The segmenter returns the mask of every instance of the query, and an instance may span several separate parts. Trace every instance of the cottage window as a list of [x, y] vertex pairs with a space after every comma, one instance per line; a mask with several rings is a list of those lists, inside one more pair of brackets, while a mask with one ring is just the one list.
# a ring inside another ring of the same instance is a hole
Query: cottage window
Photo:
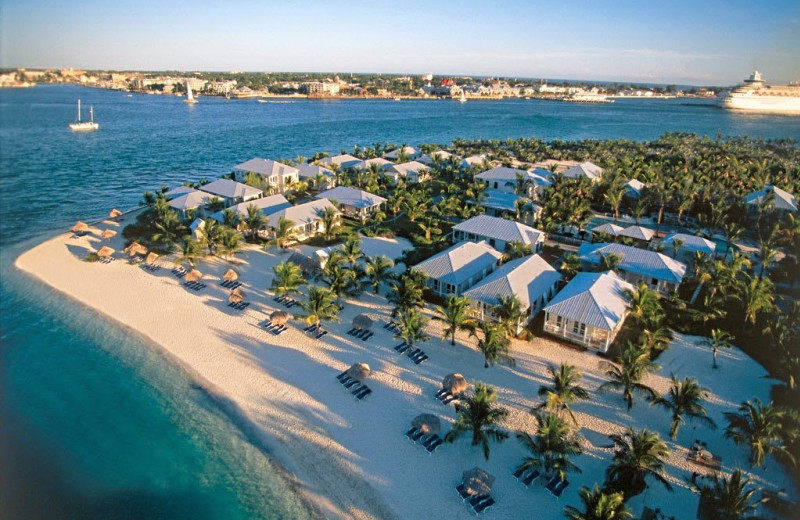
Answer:
[[658, 285], [658, 279], [656, 278], [652, 278], [651, 285], [655, 287], [656, 286]]
[[561, 316], [556, 316], [556, 326], [559, 328], [561, 328], [563, 324], [563, 317]]
[[584, 323], [580, 323], [574, 320], [573, 325], [572, 332], [575, 334], [580, 335], [584, 335], [586, 326]]

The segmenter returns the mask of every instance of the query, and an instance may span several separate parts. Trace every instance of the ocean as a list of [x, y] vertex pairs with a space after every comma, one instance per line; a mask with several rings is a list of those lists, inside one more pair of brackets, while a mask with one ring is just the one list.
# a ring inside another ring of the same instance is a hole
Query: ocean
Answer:
[[[269, 102], [201, 97], [198, 106], [186, 106], [179, 97], [135, 95], [72, 86], [42, 85], [30, 89], [0, 90], [0, 518], [101, 519], [305, 518], [309, 515], [265, 453], [177, 369], [131, 331], [111, 323], [12, 269], [15, 258], [28, 247], [69, 228], [78, 219], [89, 221], [103, 218], [113, 206], [123, 210], [135, 207], [144, 191], [228, 173], [234, 165], [254, 157], [291, 158], [327, 151], [333, 154], [376, 143], [447, 143], [456, 138], [626, 139], [651, 140], [667, 132], [692, 132], [708, 136], [737, 135], [800, 139], [800, 117], [733, 114], [705, 103], [676, 100], [618, 100], [615, 104], [589, 105], [531, 100], [489, 101], [485, 102], [356, 100]], [[101, 130], [89, 133], [69, 132], [79, 97], [86, 112], [91, 104]]]

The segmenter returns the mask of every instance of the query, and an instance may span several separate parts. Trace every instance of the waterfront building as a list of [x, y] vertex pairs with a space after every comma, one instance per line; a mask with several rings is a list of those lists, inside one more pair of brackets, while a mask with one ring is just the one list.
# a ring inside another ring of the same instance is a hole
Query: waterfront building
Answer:
[[555, 297], [544, 309], [545, 314], [543, 327], [544, 331], [580, 345], [606, 352], [620, 330], [628, 313], [630, 298], [627, 291], [635, 290], [633, 285], [625, 281], [613, 272], [595, 273], [582, 272], [577, 274]]
[[381, 169], [385, 169], [390, 167], [394, 165], [394, 163], [384, 158], [373, 158], [371, 159], [363, 160], [354, 166], [355, 169], [367, 170], [373, 165], [377, 165]]
[[461, 169], [469, 169], [475, 166], [479, 167], [489, 162], [489, 158], [487, 154], [479, 154], [464, 158], [461, 163], [460, 166]]
[[349, 187], [340, 186], [320, 193], [315, 197], [318, 199], [325, 199], [330, 201], [344, 216], [358, 220], [363, 222], [375, 213], [380, 210], [386, 199], [365, 191]]
[[485, 242], [464, 242], [453, 246], [416, 265], [414, 269], [426, 274], [427, 278], [426, 282], [429, 289], [442, 297], [461, 294], [495, 270], [503, 255]]
[[464, 296], [470, 299], [479, 319], [483, 321], [500, 321], [494, 311], [503, 297], [515, 296], [521, 303], [522, 316], [516, 326], [517, 335], [534, 318], [555, 295], [562, 276], [538, 254], [512, 260], [504, 264], [470, 289], [464, 292]]
[[416, 159], [421, 155], [419, 151], [413, 147], [409, 146], [406, 146], [401, 148], [397, 148], [388, 152], [384, 154], [384, 158], [392, 161], [396, 161], [400, 159], [401, 152], [406, 156], [406, 160], [412, 160]]
[[531, 165], [533, 169], [542, 169], [554, 173], [563, 173], [572, 168], [580, 164], [578, 161], [566, 160], [547, 159], [547, 160], [536, 162]]
[[395, 183], [402, 178], [409, 184], [423, 182], [430, 179], [429, 170], [427, 166], [416, 161], [404, 162], [406, 163], [395, 164], [383, 170], [382, 175], [388, 179]]
[[248, 173], [254, 173], [260, 176], [269, 186], [272, 192], [282, 193], [286, 191], [299, 180], [299, 169], [270, 159], [254, 158], [233, 167], [233, 179], [239, 182], [244, 182]]
[[430, 154], [426, 154], [419, 157], [417, 161], [427, 165], [432, 165], [435, 157], [442, 161], [447, 161], [454, 155], [444, 150], [437, 150]]
[[634, 240], [638, 244], [646, 247], [647, 243], [651, 241], [655, 234], [655, 230], [636, 225], [631, 225], [620, 230], [617, 234], [618, 237], [626, 237]]
[[[531, 198], [538, 198], [544, 193], [544, 189], [552, 184], [546, 177], [540, 175], [533, 171], [504, 167], [495, 167], [478, 174], [474, 178], [485, 183], [487, 189], [497, 190], [509, 193], [513, 193]], [[517, 193], [519, 178], [524, 184], [524, 193]]]
[[625, 196], [632, 199], [639, 199], [641, 196], [643, 191], [646, 186], [644, 183], [636, 179], [631, 179], [626, 183], [625, 188]]
[[675, 257], [681, 261], [688, 262], [692, 261], [696, 252], [702, 252], [710, 255], [714, 255], [716, 251], [716, 243], [708, 239], [694, 235], [679, 233], [668, 234], [661, 243], [666, 247], [667, 252], [672, 251], [676, 241], [680, 241], [680, 246]]
[[164, 198], [169, 201], [170, 200], [194, 191], [198, 191], [196, 189], [189, 186], [182, 185], [175, 188], [173, 188], [164, 193]]
[[[333, 188], [336, 184], [336, 177], [333, 171], [323, 166], [316, 164], [303, 163], [298, 166], [298, 177], [306, 182], [317, 191]], [[318, 181], [321, 185], [317, 185]]]
[[619, 255], [621, 259], [616, 269], [624, 280], [633, 284], [644, 282], [647, 286], [665, 296], [678, 288], [686, 272], [686, 264], [657, 252], [619, 244], [600, 244], [584, 244], [579, 247], [578, 254], [581, 264], [588, 268], [596, 267], [602, 265], [602, 257], [611, 254]]
[[563, 172], [564, 177], [571, 178], [578, 178], [585, 177], [589, 179], [592, 183], [597, 182], [601, 179], [604, 171], [604, 169], [590, 162], [586, 161], [569, 168]]
[[339, 168], [353, 168], [362, 161], [360, 159], [349, 154], [341, 154], [331, 157], [325, 157], [318, 160], [317, 162], [323, 165], [329, 166], [334, 165]]
[[211, 201], [214, 197], [211, 195], [199, 190], [192, 189], [183, 193], [168, 201], [167, 204], [174, 209], [177, 210], [182, 219], [187, 219], [192, 211], [197, 210]]
[[617, 237], [622, 230], [623, 232], [624, 227], [611, 223], [605, 223], [590, 229], [591, 233], [604, 233], [612, 237]]
[[262, 190], [228, 179], [219, 179], [199, 187], [200, 190], [220, 198], [224, 201], [226, 207], [243, 202], [260, 198], [263, 194]]
[[[274, 233], [279, 224], [281, 217], [293, 223], [291, 228], [294, 241], [298, 242], [302, 242], [312, 237], [325, 231], [325, 227], [322, 217], [323, 212], [328, 208], [336, 209], [334, 205], [327, 199], [319, 199], [297, 205], [288, 207], [278, 210], [266, 215], [267, 221], [267, 227]], [[339, 214], [338, 209], [335, 213]]]
[[756, 211], [766, 198], [770, 207], [780, 212], [786, 212], [797, 213], [797, 201], [793, 195], [780, 188], [770, 185], [766, 185], [764, 189], [753, 192], [744, 197], [744, 201], [750, 211]]
[[[292, 206], [292, 204], [281, 194], [276, 194], [245, 202], [240, 203], [227, 208], [233, 210], [243, 222], [248, 216], [248, 207], [252, 205], [259, 209], [264, 216], [274, 213]], [[220, 222], [224, 222], [224, 211], [219, 211], [209, 216]]]
[[533, 253], [540, 253], [546, 237], [545, 233], [527, 225], [501, 218], [484, 215], [478, 215], [456, 225], [452, 228], [452, 238], [453, 242], [470, 241], [485, 241], [500, 251], [504, 251], [511, 242], [520, 242], [531, 247]]

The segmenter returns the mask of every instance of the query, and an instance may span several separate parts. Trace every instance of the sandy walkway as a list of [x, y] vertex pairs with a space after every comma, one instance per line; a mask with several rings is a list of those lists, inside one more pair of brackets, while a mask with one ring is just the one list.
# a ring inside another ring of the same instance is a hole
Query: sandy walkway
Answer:
[[[440, 339], [440, 326], [434, 322], [429, 328], [433, 338], [421, 345], [431, 358], [419, 366], [392, 350], [397, 341], [382, 328], [390, 309], [385, 298], [367, 294], [357, 301], [347, 301], [339, 324], [328, 325], [329, 333], [320, 342], [302, 334], [300, 322], [292, 322], [287, 332], [276, 338], [258, 325], [277, 306], [266, 292], [274, 266], [289, 255], [252, 248], [238, 255], [237, 267], [251, 306], [241, 314], [227, 307], [227, 291], [218, 285], [219, 278], [232, 264], [216, 258], [203, 260], [201, 267], [208, 287], [198, 294], [183, 287], [167, 266], [152, 274], [120, 258], [109, 264], [83, 262], [86, 253], [103, 245], [98, 233], [117, 224], [105, 222], [90, 235], [76, 240], [62, 234], [22, 255], [15, 265], [57, 289], [136, 330], [165, 350], [231, 411], [248, 422], [273, 455], [294, 477], [294, 482], [321, 515], [330, 518], [473, 518], [453, 489], [463, 470], [479, 464], [497, 477], [493, 494], [498, 503], [488, 514], [504, 519], [534, 510], [542, 520], [561, 518], [564, 504], [580, 505], [577, 489], [603, 480], [603, 472], [611, 457], [607, 436], [629, 426], [653, 428], [666, 438], [669, 422], [666, 413], [639, 403], [628, 414], [617, 394], [596, 394], [595, 389], [604, 381], [597, 356], [577, 351], [543, 339], [513, 345], [517, 366], [484, 369], [480, 354], [462, 345], [469, 342], [465, 336], [455, 348]], [[501, 404], [511, 409], [507, 428], [531, 431], [534, 421], [528, 411], [537, 401], [536, 390], [547, 381], [546, 364], [565, 361], [578, 365], [585, 373], [584, 386], [594, 395], [591, 401], [574, 406], [586, 438], [584, 454], [574, 460], [584, 472], [570, 477], [572, 484], [558, 501], [537, 485], [529, 489], [516, 482], [510, 474], [525, 454], [515, 438], [493, 447], [489, 463], [466, 439], [443, 445], [432, 455], [402, 436], [414, 416], [425, 411], [440, 416], [445, 432], [454, 419], [453, 410], [433, 398], [445, 373], [462, 372], [470, 381], [483, 380], [499, 389]], [[711, 353], [695, 345], [695, 338], [679, 336], [661, 361], [664, 374], [650, 377], [650, 384], [665, 390], [670, 370], [680, 377], [692, 374], [716, 396], [707, 406], [713, 419], [723, 426], [722, 411], [732, 411], [740, 401], [757, 396], [767, 401], [770, 383], [763, 369], [736, 349], [720, 354], [721, 370], [711, 370]], [[723, 457], [724, 469], [746, 464], [746, 453], [724, 440], [719, 432], [690, 424], [682, 430], [669, 462], [670, 479], [677, 489], [670, 495], [656, 486], [630, 503], [638, 515], [645, 504], [680, 518], [693, 518], [698, 499], [684, 481], [699, 468], [686, 461], [687, 448], [695, 437], [707, 441], [709, 450]], [[333, 377], [354, 362], [367, 362], [374, 371], [368, 382], [374, 393], [358, 403]], [[365, 343], [345, 335], [354, 316], [366, 312], [376, 319], [375, 336]], [[786, 475], [771, 461], [768, 472], [759, 471], [756, 477], [772, 488], [789, 487]], [[121, 238], [114, 238], [110, 246], [121, 250]]]

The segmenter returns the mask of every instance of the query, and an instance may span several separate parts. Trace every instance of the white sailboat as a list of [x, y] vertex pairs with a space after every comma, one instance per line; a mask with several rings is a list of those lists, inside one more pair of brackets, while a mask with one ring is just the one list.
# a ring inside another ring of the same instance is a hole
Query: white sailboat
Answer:
[[465, 94], [463, 90], [462, 89], [461, 95], [459, 99], [460, 104], [461, 103], [465, 103], [467, 100], [465, 96]]
[[94, 107], [90, 106], [90, 120], [81, 122], [81, 103], [80, 98], [78, 101], [77, 118], [76, 122], [69, 125], [69, 128], [74, 131], [90, 131], [99, 129], [99, 124], [93, 121], [93, 108]]
[[188, 81], [186, 82], [187, 96], [184, 100], [185, 103], [194, 104], [198, 103], [198, 100], [194, 98], [189, 82]]

